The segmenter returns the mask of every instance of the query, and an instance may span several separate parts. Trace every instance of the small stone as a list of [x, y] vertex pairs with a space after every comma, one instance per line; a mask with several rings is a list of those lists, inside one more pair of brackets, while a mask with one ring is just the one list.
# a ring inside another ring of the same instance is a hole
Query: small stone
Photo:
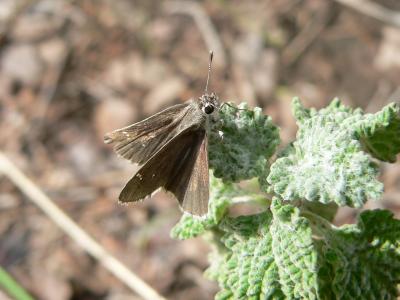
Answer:
[[25, 44], [21, 44], [19, 45], [11, 46], [5, 49], [4, 53], [1, 59], [1, 69], [3, 73], [9, 76], [14, 79], [19, 80], [23, 83], [29, 85], [35, 85], [40, 82], [43, 71], [43, 67], [42, 63], [38, 54], [37, 48], [31, 45]]
[[0, 210], [7, 209], [9, 209], [17, 206], [18, 204], [18, 200], [14, 194], [10, 193], [4, 193], [0, 194]]
[[14, 10], [15, 10], [18, 3], [15, 3], [18, 1], [12, 0], [4, 0], [0, 1], [0, 22], [3, 22], [9, 18], [12, 14]]
[[14, 40], [21, 41], [36, 41], [43, 38], [54, 35], [61, 27], [65, 21], [63, 19], [55, 16], [51, 17], [41, 14], [35, 14], [26, 14], [19, 18], [18, 18], [16, 23], [12, 30], [11, 34]]
[[141, 88], [150, 89], [157, 85], [170, 75], [168, 71], [167, 64], [163, 61], [154, 58], [150, 59], [146, 59], [137, 54], [133, 54], [128, 56], [112, 61], [105, 71], [103, 76], [105, 81], [114, 88], [120, 89], [124, 89], [131, 84], [135, 85]]
[[161, 109], [165, 108], [169, 105], [173, 104], [174, 100], [179, 99], [181, 94], [184, 92], [186, 86], [184, 80], [178, 77], [173, 77], [162, 82], [158, 85], [148, 94], [144, 100], [143, 110], [146, 115], [149, 115], [157, 112]]
[[121, 99], [114, 98], [106, 101], [100, 102], [96, 107], [94, 119], [95, 125], [96, 130], [98, 137], [102, 139], [105, 134], [109, 132], [129, 125], [133, 123], [137, 118], [138, 113], [134, 105], [128, 104], [130, 103]]
[[76, 171], [80, 176], [89, 177], [93, 175], [96, 171], [97, 164], [95, 163], [98, 161], [99, 153], [99, 149], [96, 145], [96, 141], [90, 136], [86, 135], [81, 135], [78, 139], [69, 145], [67, 149], [68, 153], [68, 157], [70, 162]]
[[166, 62], [155, 58], [149, 59], [145, 59], [137, 55], [133, 55], [126, 60], [126, 76], [130, 82], [139, 86], [147, 88], [152, 88], [160, 84], [164, 80], [170, 76], [168, 68]]
[[383, 39], [381, 43], [374, 62], [378, 69], [385, 71], [387, 70], [400, 68], [400, 59], [399, 55], [400, 49], [400, 29], [390, 27], [386, 27], [383, 31]]
[[53, 66], [60, 64], [65, 57], [67, 51], [65, 43], [62, 39], [58, 38], [52, 38], [54, 39], [47, 40], [43, 42], [39, 45], [39, 52], [40, 56], [46, 64]]
[[127, 88], [128, 84], [128, 79], [126, 75], [127, 70], [126, 61], [122, 59], [116, 59], [111, 62], [105, 71], [103, 75], [103, 81], [108, 83], [107, 84], [115, 89], [119, 89], [123, 90]]

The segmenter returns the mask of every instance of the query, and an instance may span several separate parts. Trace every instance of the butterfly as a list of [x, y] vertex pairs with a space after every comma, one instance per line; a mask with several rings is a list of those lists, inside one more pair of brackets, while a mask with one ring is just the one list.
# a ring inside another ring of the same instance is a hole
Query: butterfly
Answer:
[[192, 99], [184, 103], [172, 106], [142, 121], [114, 131], [105, 135], [104, 140], [106, 144], [114, 144], [113, 148], [118, 155], [135, 163], [139, 164], [140, 168], [128, 182], [119, 195], [119, 201], [123, 203], [134, 202], [142, 200], [151, 195], [160, 188], [172, 193], [179, 203], [182, 210], [193, 215], [202, 216], [207, 214], [209, 195], [209, 175], [207, 126], [219, 109], [219, 99], [215, 93], [208, 94], [207, 89], [210, 76], [213, 53], [211, 50], [205, 93], [196, 99]]

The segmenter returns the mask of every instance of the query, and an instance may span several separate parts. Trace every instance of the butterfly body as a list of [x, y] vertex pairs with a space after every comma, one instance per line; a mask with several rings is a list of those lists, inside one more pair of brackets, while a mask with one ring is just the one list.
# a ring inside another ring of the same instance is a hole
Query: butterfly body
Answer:
[[160, 188], [172, 193], [176, 198], [184, 211], [194, 215], [202, 215], [207, 214], [209, 191], [207, 140], [207, 125], [210, 118], [219, 108], [218, 98], [213, 92], [211, 95], [205, 94], [195, 100], [190, 100], [185, 103], [172, 106], [142, 121], [109, 133], [105, 137], [105, 143], [114, 143], [114, 149], [120, 156], [140, 165], [140, 168], [125, 186], [119, 197], [119, 201], [124, 203], [142, 200]]

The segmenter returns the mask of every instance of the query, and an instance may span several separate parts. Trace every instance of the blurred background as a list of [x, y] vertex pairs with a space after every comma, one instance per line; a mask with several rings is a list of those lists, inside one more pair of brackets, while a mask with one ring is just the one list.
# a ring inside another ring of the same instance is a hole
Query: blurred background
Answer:
[[[299, 96], [307, 107], [323, 107], [337, 96], [347, 105], [374, 113], [388, 103], [400, 100], [400, 4], [398, 0], [365, 1], [357, 0], [319, 1], [315, 0], [223, 1], [85, 0], [0, 0], [0, 149], [58, 205], [82, 227], [108, 250], [168, 299], [212, 299], [219, 287], [203, 278], [202, 273], [207, 266], [208, 245], [200, 238], [187, 241], [174, 241], [169, 236], [169, 231], [181, 216], [176, 201], [162, 193], [139, 205], [126, 207], [117, 204], [118, 193], [136, 168], [128, 162], [118, 158], [103, 142], [104, 133], [140, 120], [168, 106], [202, 94], [207, 76], [208, 50], [214, 50], [213, 71], [209, 90], [216, 92], [223, 101], [248, 102], [250, 106], [261, 106], [281, 129], [281, 137], [285, 145], [295, 137], [296, 127], [289, 105], [293, 96]], [[0, 180], [0, 264], [37, 299], [56, 300], [104, 299], [111, 300], [140, 299], [67, 236], [4, 175]], [[382, 164], [382, 177], [386, 189], [382, 202], [368, 202], [366, 208], [388, 208], [400, 218], [400, 168], [397, 164]], [[342, 208], [335, 219], [337, 224], [354, 222], [357, 210]]]

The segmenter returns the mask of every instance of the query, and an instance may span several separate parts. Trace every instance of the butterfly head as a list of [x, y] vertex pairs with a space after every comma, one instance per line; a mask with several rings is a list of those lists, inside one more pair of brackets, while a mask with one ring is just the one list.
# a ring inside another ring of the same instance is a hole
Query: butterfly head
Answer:
[[213, 51], [210, 51], [209, 62], [207, 79], [205, 89], [205, 93], [200, 97], [199, 97], [198, 101], [200, 105], [201, 111], [206, 115], [211, 115], [219, 106], [218, 96], [214, 93], [208, 94], [208, 84], [210, 79], [211, 71], [211, 65], [213, 57]]
[[219, 101], [218, 97], [215, 93], [207, 94], [207, 93], [199, 97], [199, 101], [201, 109], [204, 114], [208, 115], [212, 114], [215, 110], [215, 109], [219, 107]]

